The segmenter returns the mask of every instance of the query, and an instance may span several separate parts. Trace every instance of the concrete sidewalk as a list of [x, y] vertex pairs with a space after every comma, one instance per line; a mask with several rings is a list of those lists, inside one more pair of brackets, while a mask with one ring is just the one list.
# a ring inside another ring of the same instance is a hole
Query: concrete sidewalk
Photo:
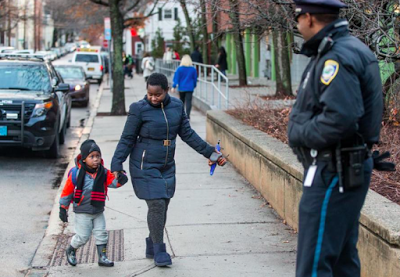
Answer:
[[[145, 202], [136, 198], [130, 181], [122, 188], [109, 191], [109, 200], [106, 204], [107, 229], [114, 234], [110, 238], [109, 249], [117, 260], [114, 268], [100, 268], [95, 260], [89, 257], [89, 262], [79, 264], [75, 267], [65, 265], [65, 260], [60, 261], [59, 266], [55, 261], [58, 257], [56, 248], [46, 272], [51, 276], [160, 276], [193, 277], [230, 276], [235, 277], [260, 276], [277, 277], [294, 276], [296, 237], [288, 226], [284, 225], [258, 194], [230, 164], [222, 168], [218, 167], [214, 176], [210, 176], [206, 160], [178, 138], [176, 155], [177, 173], [177, 188], [176, 193], [170, 204], [165, 239], [170, 253], [173, 257], [173, 265], [168, 268], [155, 268], [153, 261], [145, 258], [145, 238], [148, 234], [146, 219], [147, 207]], [[101, 113], [110, 112], [112, 96], [108, 87], [105, 84], [98, 110], [99, 115], [95, 117], [90, 135], [100, 146], [105, 164], [108, 169], [127, 117], [101, 116]], [[127, 110], [131, 102], [141, 100], [146, 92], [143, 78], [136, 75], [133, 80], [126, 80], [126, 96]], [[205, 138], [205, 115], [194, 109], [191, 116], [191, 125], [201, 137]], [[70, 211], [69, 224], [64, 230], [64, 236], [69, 236], [74, 233], [74, 215]], [[93, 256], [93, 253], [84, 253], [85, 249], [80, 249], [81, 255]], [[128, 161], [124, 167], [128, 171]]]

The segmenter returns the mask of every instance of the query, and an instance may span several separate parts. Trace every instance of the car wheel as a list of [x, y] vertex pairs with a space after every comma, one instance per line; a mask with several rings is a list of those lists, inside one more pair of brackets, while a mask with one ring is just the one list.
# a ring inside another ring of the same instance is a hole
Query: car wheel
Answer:
[[98, 85], [100, 85], [102, 81], [102, 79], [98, 79], [97, 81]]
[[46, 151], [46, 157], [49, 158], [54, 159], [58, 158], [59, 154], [59, 135], [57, 134], [49, 150]]
[[62, 129], [59, 135], [59, 142], [62, 146], [65, 142], [66, 134], [67, 127], [67, 123], [66, 125], [67, 121], [66, 123], [65, 121]]

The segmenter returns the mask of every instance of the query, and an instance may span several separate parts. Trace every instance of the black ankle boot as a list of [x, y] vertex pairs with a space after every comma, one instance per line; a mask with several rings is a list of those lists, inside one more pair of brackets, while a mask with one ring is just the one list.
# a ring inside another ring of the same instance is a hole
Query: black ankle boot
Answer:
[[106, 253], [107, 249], [107, 245], [105, 244], [103, 245], [97, 245], [97, 249], [99, 258], [98, 263], [99, 266], [112, 267], [114, 266], [114, 262], [109, 260], [108, 259]]
[[75, 266], [77, 265], [76, 254], [76, 250], [77, 249], [73, 248], [70, 244], [66, 250], [66, 254], [67, 260], [70, 265]]

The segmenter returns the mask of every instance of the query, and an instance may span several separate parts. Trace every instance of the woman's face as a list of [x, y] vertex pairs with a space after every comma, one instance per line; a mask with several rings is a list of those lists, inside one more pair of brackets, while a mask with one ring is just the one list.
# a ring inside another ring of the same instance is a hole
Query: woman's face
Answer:
[[156, 86], [148, 85], [147, 88], [147, 97], [150, 102], [154, 105], [159, 105], [165, 98], [167, 94], [168, 90], [164, 90], [160, 87], [162, 86]]

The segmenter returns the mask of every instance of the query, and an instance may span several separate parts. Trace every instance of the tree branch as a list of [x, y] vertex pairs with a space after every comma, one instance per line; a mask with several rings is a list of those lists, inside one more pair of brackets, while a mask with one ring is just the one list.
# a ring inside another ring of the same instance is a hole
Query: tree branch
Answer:
[[89, 0], [94, 3], [102, 6], [109, 7], [109, 3], [105, 2], [104, 2], [101, 0]]

